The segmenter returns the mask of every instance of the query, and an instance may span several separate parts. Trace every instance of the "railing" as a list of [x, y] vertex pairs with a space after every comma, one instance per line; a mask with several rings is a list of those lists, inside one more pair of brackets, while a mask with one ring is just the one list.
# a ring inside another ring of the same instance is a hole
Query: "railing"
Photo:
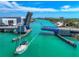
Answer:
[[75, 31], [79, 31], [79, 29], [78, 28], [74, 28], [66, 27], [68, 28], [63, 27], [58, 29], [66, 30]]
[[17, 28], [17, 26], [0, 26], [0, 29], [13, 29]]

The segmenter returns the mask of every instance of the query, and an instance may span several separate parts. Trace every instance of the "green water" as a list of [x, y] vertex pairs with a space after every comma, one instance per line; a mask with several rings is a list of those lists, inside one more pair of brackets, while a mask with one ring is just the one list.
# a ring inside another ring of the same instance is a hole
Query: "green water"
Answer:
[[[19, 35], [11, 33], [0, 33], [0, 56], [3, 57], [3, 56], [6, 57], [75, 57], [79, 56], [79, 46], [76, 48], [74, 48], [68, 44], [64, 42], [59, 38], [52, 34], [48, 35], [50, 34], [41, 34], [44, 33], [49, 33], [46, 31], [42, 31], [40, 30], [42, 26], [51, 26], [55, 27], [57, 26], [48, 21], [42, 20], [38, 20], [38, 18], [35, 22], [31, 23], [32, 31], [30, 34], [18, 42], [16, 42], [12, 43], [12, 38], [19, 36]], [[15, 56], [13, 53], [14, 53], [15, 49], [23, 40], [27, 40], [29, 42], [32, 40], [33, 38], [33, 40], [29, 47], [28, 48], [23, 54]], [[65, 37], [75, 42], [77, 42], [77, 41], [70, 37]]]

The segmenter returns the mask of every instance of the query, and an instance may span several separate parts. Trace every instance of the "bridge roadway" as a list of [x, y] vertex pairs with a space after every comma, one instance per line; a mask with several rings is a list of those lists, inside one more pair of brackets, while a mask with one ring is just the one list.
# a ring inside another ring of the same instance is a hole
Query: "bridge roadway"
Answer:
[[10, 26], [0, 26], [0, 29], [16, 29], [17, 27], [23, 25], [20, 23], [16, 24], [18, 25]]
[[18, 27], [16, 26], [0, 26], [0, 29], [16, 29]]
[[75, 28], [67, 27], [62, 27], [58, 29], [64, 30], [68, 30], [72, 31], [79, 32], [79, 28]]

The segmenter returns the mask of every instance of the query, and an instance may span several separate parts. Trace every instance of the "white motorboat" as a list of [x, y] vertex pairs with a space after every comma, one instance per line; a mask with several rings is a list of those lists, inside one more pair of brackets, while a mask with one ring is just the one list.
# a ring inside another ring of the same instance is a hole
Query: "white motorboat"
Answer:
[[28, 42], [27, 41], [23, 41], [16, 49], [15, 54], [22, 54], [23, 53], [27, 50], [28, 46]]

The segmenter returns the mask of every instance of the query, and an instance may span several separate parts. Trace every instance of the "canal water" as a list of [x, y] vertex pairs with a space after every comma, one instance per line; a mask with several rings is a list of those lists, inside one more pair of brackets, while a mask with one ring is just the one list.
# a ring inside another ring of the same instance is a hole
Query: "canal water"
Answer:
[[[36, 19], [36, 21], [31, 23], [30, 25], [32, 29], [32, 32], [28, 35], [17, 42], [12, 42], [12, 39], [19, 36], [19, 35], [11, 33], [1, 33], [0, 31], [0, 57], [77, 57], [78, 56], [79, 58], [79, 46], [78, 44], [77, 48], [74, 48], [68, 44], [64, 42], [59, 38], [52, 33], [54, 32], [42, 31], [41, 28], [43, 26], [47, 26], [58, 27], [53, 23], [52, 23], [49, 21], [44, 20], [40, 19]], [[19, 55], [14, 55], [15, 49], [22, 41], [25, 41], [23, 40], [27, 40], [30, 44], [28, 48], [23, 54]], [[67, 39], [74, 41], [77, 45], [77, 40], [71, 37], [67, 37], [65, 38], [69, 38]]]

